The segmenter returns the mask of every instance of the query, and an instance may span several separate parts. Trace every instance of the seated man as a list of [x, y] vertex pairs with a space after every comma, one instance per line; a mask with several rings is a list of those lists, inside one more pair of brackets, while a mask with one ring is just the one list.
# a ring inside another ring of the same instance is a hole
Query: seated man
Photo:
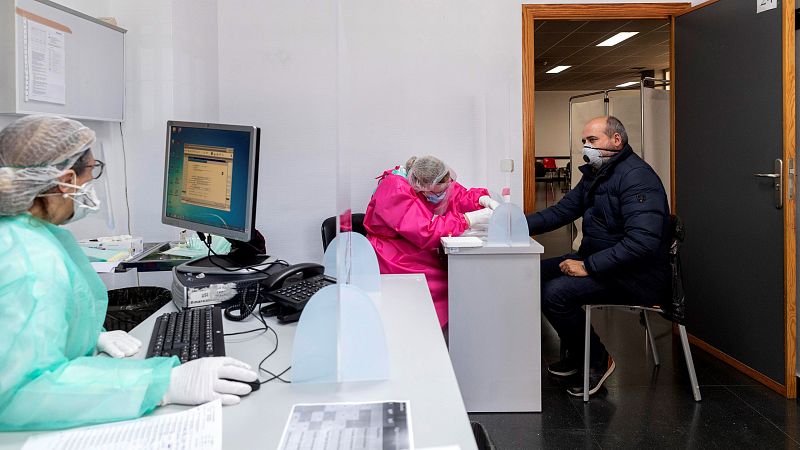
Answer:
[[[662, 304], [670, 298], [670, 269], [668, 255], [670, 237], [668, 204], [663, 184], [655, 171], [634, 152], [627, 141], [627, 134], [621, 122], [613, 116], [594, 118], [585, 125], [582, 135], [584, 159], [588, 164], [580, 166], [582, 177], [579, 183], [554, 206], [527, 216], [530, 235], [544, 233], [571, 223], [578, 218], [583, 217], [583, 236], [578, 253], [545, 260], [541, 262], [542, 312], [557, 332], [566, 351], [565, 359], [548, 366], [548, 371], [555, 376], [566, 377], [583, 372], [585, 316], [582, 306], [586, 304], [625, 304], [648, 305]], [[592, 328], [591, 334], [590, 375], [589, 394], [594, 394], [615, 368], [615, 363]], [[575, 396], [583, 396], [582, 377], [572, 377], [568, 392]]]

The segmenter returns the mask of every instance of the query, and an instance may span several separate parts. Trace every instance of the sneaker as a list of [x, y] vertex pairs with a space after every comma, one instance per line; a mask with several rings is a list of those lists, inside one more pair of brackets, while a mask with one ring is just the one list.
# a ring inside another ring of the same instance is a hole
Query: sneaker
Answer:
[[555, 376], [560, 377], [567, 377], [578, 373], [578, 365], [571, 360], [566, 358], [556, 362], [548, 365], [547, 369], [549, 373]]
[[[606, 379], [612, 374], [615, 369], [615, 363], [612, 357], [609, 355], [606, 367], [596, 368], [591, 368], [589, 376], [589, 395], [596, 393], [600, 388]], [[583, 397], [583, 378], [581, 374], [577, 381], [578, 384], [573, 386], [568, 387], [567, 392], [571, 395], [578, 397]]]

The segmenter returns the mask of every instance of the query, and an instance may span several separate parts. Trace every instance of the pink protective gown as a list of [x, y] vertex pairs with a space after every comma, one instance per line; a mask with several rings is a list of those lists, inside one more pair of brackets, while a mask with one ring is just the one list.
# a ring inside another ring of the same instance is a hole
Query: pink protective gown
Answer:
[[483, 188], [466, 189], [455, 181], [451, 184], [448, 194], [443, 202], [447, 202], [443, 215], [435, 215], [434, 210], [442, 210], [443, 205], [431, 203], [423, 196], [415, 192], [404, 176], [394, 174], [388, 169], [379, 179], [379, 184], [367, 207], [364, 222], [368, 239], [375, 249], [381, 273], [394, 274], [421, 273], [425, 274], [440, 324], [443, 328], [448, 322], [448, 286], [446, 269], [440, 256], [440, 238], [446, 236], [459, 236], [469, 227], [463, 213], [484, 208], [478, 202], [479, 197], [490, 194]]

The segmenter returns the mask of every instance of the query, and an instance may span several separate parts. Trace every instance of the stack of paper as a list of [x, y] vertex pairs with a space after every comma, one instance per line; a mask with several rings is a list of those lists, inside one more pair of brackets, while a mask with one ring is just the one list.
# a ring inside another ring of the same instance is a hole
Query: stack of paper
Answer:
[[222, 419], [221, 402], [217, 400], [179, 413], [152, 416], [131, 421], [79, 428], [61, 432], [49, 433], [33, 436], [26, 441], [23, 450], [64, 450], [71, 449], [94, 450], [166, 449], [197, 450], [222, 450]]

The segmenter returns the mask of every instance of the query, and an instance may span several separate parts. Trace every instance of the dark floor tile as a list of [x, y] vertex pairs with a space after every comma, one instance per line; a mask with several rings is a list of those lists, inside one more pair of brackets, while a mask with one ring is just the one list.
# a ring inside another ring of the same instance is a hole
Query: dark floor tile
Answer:
[[[584, 428], [581, 420], [574, 409], [570, 412], [564, 411], [565, 427], [570, 424], [575, 426], [571, 429], [562, 429], [546, 428], [544, 424], [558, 418], [559, 414], [547, 413], [502, 413], [490, 414], [486, 413], [474, 414], [469, 414], [470, 420], [482, 423], [498, 450], [515, 449], [550, 448], [592, 448], [592, 440], [591, 433]], [[566, 407], [573, 408], [568, 404], [562, 404], [559, 409]], [[564, 446], [560, 446], [563, 442]]]
[[536, 430], [574, 428], [584, 428], [584, 422], [578, 412], [569, 402], [564, 402], [562, 390], [554, 389], [542, 389], [542, 413], [470, 413], [471, 420], [478, 421], [491, 429], [494, 425], [501, 424], [505, 427], [511, 427], [522, 430]]
[[765, 417], [779, 429], [794, 439], [795, 441], [800, 442], [800, 406], [796, 399], [787, 399], [771, 390], [767, 389], [762, 386], [732, 386], [728, 388], [736, 395]]
[[696, 402], [678, 386], [660, 384], [649, 387], [604, 387], [585, 404], [580, 398], [571, 397], [571, 401], [583, 418], [585, 424], [593, 433], [619, 435], [632, 434], [655, 427], [678, 429], [697, 419], [702, 423], [753, 417], [765, 418], [725, 387], [708, 387], [702, 392], [704, 400]]
[[657, 424], [640, 430], [621, 433], [596, 432], [592, 435], [601, 448], [622, 449], [648, 449], [653, 448], [676, 449], [791, 449], [798, 448], [797, 443], [759, 415], [733, 418], [720, 418], [720, 420], [706, 420], [698, 415], [688, 417], [685, 425], [678, 427], [664, 427]]
[[595, 441], [601, 448], [616, 449], [671, 449], [690, 448], [691, 438], [687, 431], [681, 428], [670, 428], [654, 426], [650, 428], [633, 432], [621, 434], [613, 434], [593, 433], [593, 437]]
[[497, 430], [489, 431], [490, 437], [498, 450], [519, 450], [542, 449], [564, 450], [585, 449], [600, 449], [592, 435], [587, 429], [555, 429], [539, 430], [527, 428], [523, 430], [518, 430], [511, 427], [502, 427]]
[[704, 417], [700, 420], [688, 422], [687, 429], [690, 439], [686, 447], [695, 448], [744, 449], [794, 449], [799, 448], [797, 442], [777, 428], [762, 416], [745, 416], [730, 418], [718, 417]]

